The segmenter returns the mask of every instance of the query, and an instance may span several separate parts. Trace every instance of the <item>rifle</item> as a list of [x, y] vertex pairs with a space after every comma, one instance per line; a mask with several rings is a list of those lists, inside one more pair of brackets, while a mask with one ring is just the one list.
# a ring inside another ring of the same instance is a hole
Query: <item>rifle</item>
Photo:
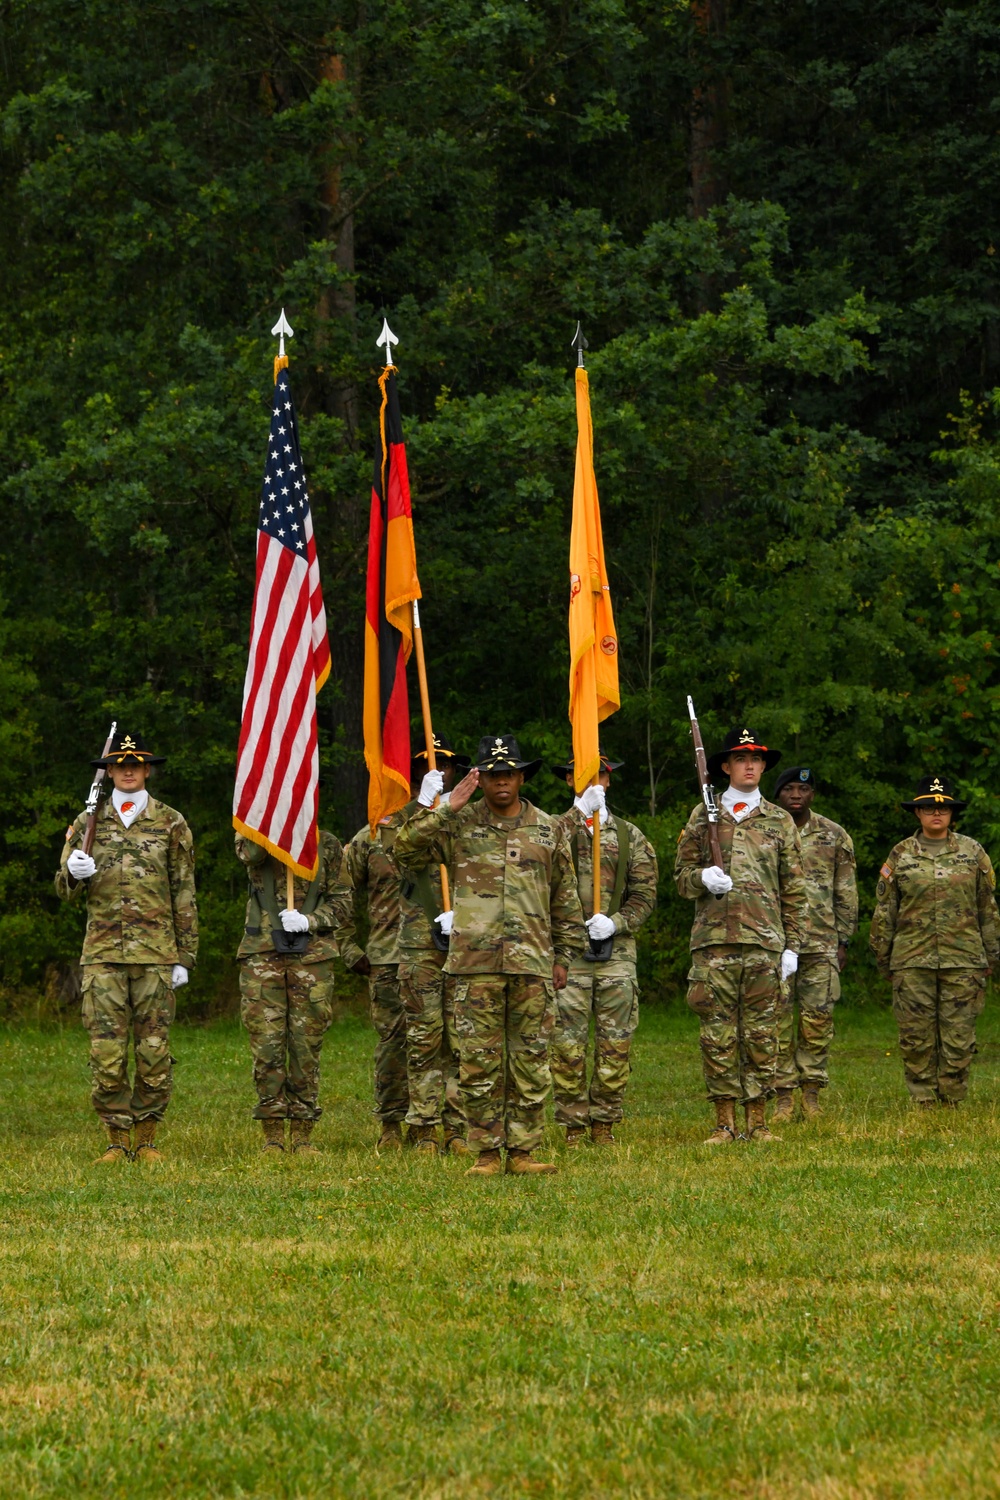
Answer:
[[[106, 776], [106, 768], [102, 765], [97, 770], [86, 801], [87, 822], [85, 828], [81, 847], [83, 853], [90, 855], [96, 832], [96, 817], [101, 785]], [[102, 760], [111, 752], [117, 725], [116, 720], [112, 725], [102, 753]]]
[[[687, 702], [697, 770], [708, 821], [710, 849], [713, 864], [724, 870], [718, 831], [719, 813], [714, 791], [707, 765], [707, 760], [692, 697], [688, 694]], [[721, 900], [722, 896], [717, 896], [716, 900]]]

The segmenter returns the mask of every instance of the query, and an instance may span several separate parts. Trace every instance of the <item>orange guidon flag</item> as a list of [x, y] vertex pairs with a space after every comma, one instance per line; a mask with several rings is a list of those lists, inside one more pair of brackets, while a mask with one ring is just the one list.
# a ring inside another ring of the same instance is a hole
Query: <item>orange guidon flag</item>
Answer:
[[569, 633], [570, 648], [569, 715], [572, 726], [575, 789], [579, 793], [596, 779], [600, 764], [598, 725], [620, 707], [618, 648], [604, 554], [598, 492], [593, 463], [593, 440], [587, 370], [576, 368], [576, 399], [578, 430], [569, 564], [570, 576]]
[[394, 369], [389, 365], [379, 379], [382, 398], [371, 502], [366, 602], [363, 721], [365, 757], [369, 772], [368, 814], [373, 838], [379, 821], [409, 801], [411, 754], [406, 665], [412, 650], [412, 602], [422, 597], [417, 575], [408, 473]]

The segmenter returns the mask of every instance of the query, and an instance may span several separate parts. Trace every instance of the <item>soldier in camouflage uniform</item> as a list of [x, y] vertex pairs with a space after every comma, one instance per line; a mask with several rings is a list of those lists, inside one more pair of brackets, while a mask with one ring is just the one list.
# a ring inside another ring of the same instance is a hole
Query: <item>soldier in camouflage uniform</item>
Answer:
[[[439, 918], [443, 905], [440, 867], [432, 864], [421, 871], [400, 879], [399, 985], [406, 1021], [406, 1046], [409, 1106], [406, 1118], [409, 1139], [414, 1140], [419, 1151], [437, 1153], [437, 1127], [443, 1123], [445, 1153], [468, 1155], [459, 1083], [458, 1043], [454, 1023], [455, 976], [443, 972], [449, 943], [441, 931]], [[447, 803], [459, 775], [468, 771], [469, 757], [457, 755], [446, 737], [434, 734], [434, 748], [443, 791], [440, 802]], [[426, 749], [414, 755], [410, 786], [420, 787], [428, 768]], [[422, 804], [417, 796], [403, 811], [407, 817], [421, 805], [433, 806], [434, 796], [427, 793]]]
[[947, 778], [930, 776], [922, 780], [913, 799], [901, 805], [916, 814], [921, 830], [896, 845], [881, 868], [869, 943], [881, 974], [891, 982], [907, 1089], [918, 1107], [957, 1106], [966, 1095], [972, 1057], [976, 1053], [975, 1022], [984, 1005], [986, 979], [1000, 957], [994, 870], [988, 855], [979, 843], [954, 831], [954, 818], [967, 804], [955, 798]]
[[[150, 796], [145, 788], [150, 769], [166, 758], [150, 752], [139, 738], [120, 734], [107, 755], [91, 763], [105, 768], [113, 784], [112, 795], [98, 807], [93, 845], [89, 856], [81, 848], [88, 815], [82, 813], [68, 829], [55, 884], [58, 895], [68, 901], [86, 900], [87, 928], [82, 955], [83, 1023], [89, 1033], [94, 1107], [107, 1132], [108, 1144], [100, 1162], [122, 1162], [130, 1157], [134, 1124], [136, 1158], [147, 1165], [163, 1159], [155, 1144], [156, 1125], [165, 1115], [173, 1084], [168, 1031], [175, 1014], [175, 989], [186, 983], [197, 956], [198, 936], [193, 839], [181, 814]], [[131, 1036], [135, 1062], [134, 1086], [129, 1086], [128, 1055]]]
[[289, 1122], [289, 1143], [293, 1154], [317, 1153], [309, 1137], [322, 1112], [318, 1099], [320, 1059], [323, 1038], [332, 1020], [334, 984], [333, 961], [339, 949], [347, 966], [355, 966], [364, 956], [353, 940], [350, 886], [342, 870], [343, 848], [331, 833], [320, 831], [318, 872], [312, 880], [295, 875], [293, 906], [278, 911], [287, 896], [287, 867], [250, 838], [236, 834], [236, 855], [247, 868], [250, 889], [244, 934], [238, 950], [242, 1020], [249, 1036], [258, 1101], [252, 1117], [261, 1121], [265, 1150], [285, 1150], [285, 1120]]
[[724, 775], [730, 783], [721, 800], [719, 831], [723, 868], [712, 864], [707, 812], [699, 803], [679, 837], [674, 874], [680, 895], [696, 901], [688, 1002], [700, 1019], [702, 1060], [708, 1094], [715, 1107], [717, 1125], [705, 1144], [721, 1144], [735, 1140], [735, 1102], [744, 1100], [748, 1139], [776, 1140], [765, 1123], [765, 1099], [776, 1090], [782, 983], [795, 971], [806, 906], [798, 833], [789, 814], [760, 797], [759, 779], [780, 757], [752, 731], [745, 729], [731, 733], [722, 750], [707, 760], [712, 776]]
[[[856, 864], [852, 840], [841, 826], [811, 810], [816, 787], [810, 768], [796, 766], [782, 772], [775, 783], [774, 798], [793, 818], [799, 833], [807, 899], [806, 921], [801, 936], [798, 969], [783, 988], [783, 1005], [780, 1023], [781, 1050], [774, 1120], [792, 1120], [795, 1087], [800, 1087], [803, 1117], [813, 1119], [819, 1112], [819, 1090], [827, 1086], [829, 1049], [834, 1033], [834, 1005], [840, 997], [840, 974], [846, 961], [848, 943], [857, 926]], [[795, 1006], [798, 1002], [798, 1039], [795, 1043]]]
[[[556, 1122], [566, 1126], [566, 1145], [577, 1147], [589, 1128], [594, 1144], [612, 1144], [614, 1124], [622, 1119], [624, 1094], [631, 1069], [631, 1042], [639, 1019], [635, 933], [655, 909], [658, 877], [657, 859], [651, 844], [636, 826], [607, 813], [604, 794], [621, 762], [611, 762], [602, 752], [598, 786], [587, 788], [560, 820], [570, 844], [585, 922], [592, 939], [589, 952], [600, 952], [610, 938], [611, 954], [594, 963], [582, 952], [573, 956], [566, 986], [556, 996], [556, 1027], [550, 1047]], [[597, 925], [593, 921], [593, 817], [600, 817], [601, 911]], [[591, 1014], [594, 1018], [595, 1054], [589, 1098], [587, 1088], [587, 1053]], [[573, 762], [552, 769], [574, 787]]]
[[[470, 1147], [478, 1154], [470, 1173], [489, 1176], [505, 1170], [500, 1150], [507, 1148], [507, 1172], [554, 1172], [552, 1164], [535, 1161], [532, 1154], [542, 1140], [545, 1100], [551, 1084], [548, 1049], [555, 1018], [555, 991], [565, 985], [569, 963], [583, 944], [583, 918], [566, 835], [557, 821], [519, 796], [523, 784], [541, 763], [523, 761], [515, 737], [503, 734], [481, 740], [476, 767], [456, 786], [447, 807], [418, 809], [397, 835], [394, 854], [403, 873], [417, 872], [432, 863], [444, 863], [454, 876], [453, 921], [445, 972], [456, 976], [455, 1010], [460, 1052], [460, 1079]], [[484, 799], [468, 805], [477, 785], [482, 785]]]
[[409, 1105], [406, 1046], [406, 1017], [399, 987], [400, 876], [392, 858], [393, 844], [406, 816], [402, 808], [382, 818], [373, 840], [367, 823], [355, 835], [345, 850], [345, 866], [358, 908], [367, 905], [368, 933], [367, 949], [356, 969], [368, 975], [371, 1020], [377, 1035], [374, 1063], [374, 1113], [382, 1124], [377, 1149], [399, 1149], [402, 1145], [401, 1123], [405, 1121]]

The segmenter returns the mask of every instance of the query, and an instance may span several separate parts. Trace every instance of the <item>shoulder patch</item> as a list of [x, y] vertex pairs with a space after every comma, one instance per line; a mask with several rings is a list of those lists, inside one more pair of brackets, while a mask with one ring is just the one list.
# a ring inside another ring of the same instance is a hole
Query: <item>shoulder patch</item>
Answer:
[[892, 879], [893, 875], [893, 871], [888, 864], [884, 864], [881, 868], [880, 873], [883, 879], [888, 880]]
[[74, 827], [71, 823], [66, 830], [65, 839], [67, 842], [71, 840], [73, 836], [74, 832]]

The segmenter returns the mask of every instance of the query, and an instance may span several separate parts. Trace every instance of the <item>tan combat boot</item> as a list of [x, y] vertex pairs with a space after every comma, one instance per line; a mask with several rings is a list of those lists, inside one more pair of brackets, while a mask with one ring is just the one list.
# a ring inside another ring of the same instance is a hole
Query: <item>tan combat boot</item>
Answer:
[[465, 1135], [457, 1131], [451, 1131], [445, 1130], [444, 1153], [459, 1156], [467, 1156], [471, 1154]]
[[437, 1127], [432, 1125], [422, 1125], [420, 1126], [411, 1126], [408, 1133], [410, 1143], [414, 1145], [417, 1153], [438, 1156]]
[[383, 1122], [380, 1136], [376, 1146], [376, 1152], [390, 1150], [401, 1150], [403, 1144], [401, 1130], [399, 1122]]
[[586, 1137], [586, 1126], [581, 1126], [570, 1125], [566, 1127], [566, 1135], [565, 1144], [568, 1149], [577, 1149]]
[[157, 1124], [155, 1120], [147, 1118], [137, 1123], [135, 1129], [135, 1144], [134, 1159], [148, 1165], [159, 1163], [164, 1160], [163, 1156], [156, 1148], [154, 1142]]
[[555, 1174], [559, 1169], [555, 1164], [538, 1162], [533, 1159], [532, 1152], [528, 1150], [513, 1149], [508, 1150], [506, 1168], [508, 1174], [516, 1175], [539, 1174]]
[[819, 1086], [814, 1083], [805, 1083], [802, 1088], [801, 1100], [803, 1117], [808, 1120], [816, 1118], [822, 1113], [819, 1097]]
[[732, 1143], [736, 1141], [735, 1113], [735, 1101], [730, 1098], [716, 1098], [714, 1102], [716, 1115], [716, 1122], [714, 1130], [704, 1143], [711, 1146]]
[[106, 1125], [106, 1130], [108, 1138], [108, 1145], [102, 1155], [95, 1159], [95, 1164], [120, 1163], [130, 1160], [131, 1154], [130, 1131], [122, 1128]]
[[612, 1124], [608, 1122], [591, 1122], [591, 1139], [594, 1145], [609, 1145], [615, 1143]]
[[479, 1153], [475, 1164], [467, 1170], [465, 1175], [480, 1175], [485, 1176], [503, 1174], [503, 1164], [500, 1151], [496, 1149], [489, 1149]]
[[310, 1139], [314, 1126], [314, 1121], [301, 1119], [291, 1119], [290, 1124], [290, 1146], [293, 1155], [319, 1156], [321, 1153], [318, 1147], [311, 1143]]
[[746, 1138], [751, 1141], [764, 1142], [780, 1141], [781, 1137], [771, 1132], [766, 1122], [765, 1115], [765, 1103], [763, 1098], [746, 1102], [745, 1106], [746, 1126]]
[[[777, 1091], [772, 1118], [776, 1121], [792, 1122], [793, 1116], [794, 1090], [788, 1089], [782, 1089]], [[804, 1104], [804, 1089], [803, 1092], [803, 1108], [805, 1113]]]
[[285, 1148], [285, 1124], [284, 1119], [267, 1118], [260, 1120], [264, 1139], [263, 1152], [273, 1151], [277, 1150], [283, 1152]]

